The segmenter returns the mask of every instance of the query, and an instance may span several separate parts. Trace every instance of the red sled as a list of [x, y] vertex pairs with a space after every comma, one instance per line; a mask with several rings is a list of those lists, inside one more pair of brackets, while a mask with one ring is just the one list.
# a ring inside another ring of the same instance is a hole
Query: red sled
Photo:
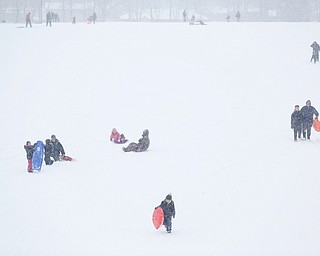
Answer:
[[314, 129], [318, 132], [320, 132], [320, 122], [317, 118], [313, 120], [313, 125]]
[[74, 159], [68, 156], [63, 156], [62, 159], [64, 161], [71, 161]]
[[161, 207], [157, 207], [154, 211], [152, 217], [153, 224], [156, 229], [160, 229], [158, 228], [163, 224], [164, 218], [164, 213]]

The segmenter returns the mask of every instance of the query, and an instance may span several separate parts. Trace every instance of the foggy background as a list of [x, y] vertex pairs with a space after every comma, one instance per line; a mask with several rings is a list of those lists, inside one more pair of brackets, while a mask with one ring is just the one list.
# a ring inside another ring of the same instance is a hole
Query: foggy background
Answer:
[[194, 14], [197, 19], [201, 19], [207, 21], [219, 21], [226, 22], [226, 18], [229, 14], [231, 23], [236, 21], [235, 15], [239, 10], [241, 14], [240, 21], [255, 22], [274, 22], [278, 21], [291, 22], [312, 22], [320, 20], [320, 0], [0, 0], [0, 22], [17, 23], [25, 23], [26, 12], [31, 12], [32, 23], [41, 23], [45, 21], [46, 13], [50, 11], [58, 15], [60, 22], [71, 22], [73, 17], [76, 17], [77, 22], [83, 22], [96, 11], [97, 16], [97, 22], [114, 21], [129, 21], [176, 22], [183, 20], [183, 10], [186, 10], [188, 19]]

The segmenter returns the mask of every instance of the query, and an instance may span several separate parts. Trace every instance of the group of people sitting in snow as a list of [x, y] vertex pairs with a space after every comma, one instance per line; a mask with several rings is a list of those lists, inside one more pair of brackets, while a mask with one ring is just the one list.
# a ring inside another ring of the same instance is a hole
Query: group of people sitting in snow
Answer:
[[[293, 129], [294, 135], [294, 140], [296, 143], [298, 138], [303, 140], [310, 140], [311, 133], [311, 129], [313, 125], [314, 119], [314, 115], [317, 120], [319, 115], [319, 114], [317, 110], [311, 105], [311, 101], [307, 99], [306, 103], [307, 104], [300, 109], [302, 110], [299, 109], [299, 105], [295, 105], [295, 107], [294, 111], [291, 115], [291, 129]], [[301, 138], [301, 134], [304, 136]]]
[[[46, 165], [52, 165], [55, 161], [59, 161], [64, 160], [70, 161], [73, 159], [65, 155], [65, 150], [61, 143], [56, 137], [56, 136], [52, 134], [51, 139], [45, 139], [44, 152], [44, 160]], [[142, 138], [139, 139], [138, 143], [132, 142], [126, 147], [122, 148], [124, 152], [128, 152], [132, 151], [137, 152], [142, 152], [147, 150], [149, 146], [150, 142], [149, 136], [149, 132], [147, 129], [143, 131]], [[28, 172], [32, 172], [32, 161], [35, 144], [34, 145], [28, 140], [24, 146], [28, 162], [28, 169], [27, 167]], [[124, 135], [119, 133], [115, 128], [113, 128], [110, 136], [110, 140], [117, 144], [124, 144], [128, 142]]]
[[[132, 142], [126, 147], [124, 147], [122, 148], [124, 152], [128, 152], [132, 151], [137, 152], [142, 152], [147, 150], [150, 144], [149, 133], [148, 129], [147, 129], [143, 131], [142, 138], [139, 139], [138, 143]], [[110, 137], [110, 141], [112, 141], [117, 144], [123, 144], [129, 141], [125, 138], [124, 134], [120, 134], [115, 128], [113, 128]]]
[[[63, 159], [66, 160], [70, 160], [68, 156], [67, 158], [69, 159], [65, 159], [65, 152], [63, 147], [59, 140], [56, 137], [56, 135], [51, 135], [51, 139], [46, 139], [44, 149], [44, 160], [46, 165], [52, 165], [55, 161], [59, 161]], [[26, 151], [28, 163], [28, 167], [27, 168], [28, 172], [32, 172], [32, 161], [35, 144], [34, 145], [29, 141], [28, 140], [24, 146], [25, 151]]]

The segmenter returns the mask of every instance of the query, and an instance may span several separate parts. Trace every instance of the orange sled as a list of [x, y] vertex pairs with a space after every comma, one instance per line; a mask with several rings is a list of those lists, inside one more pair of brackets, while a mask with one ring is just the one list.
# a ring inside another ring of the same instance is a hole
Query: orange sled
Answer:
[[314, 129], [318, 132], [320, 132], [320, 121], [318, 119], [314, 119], [313, 121], [313, 125]]

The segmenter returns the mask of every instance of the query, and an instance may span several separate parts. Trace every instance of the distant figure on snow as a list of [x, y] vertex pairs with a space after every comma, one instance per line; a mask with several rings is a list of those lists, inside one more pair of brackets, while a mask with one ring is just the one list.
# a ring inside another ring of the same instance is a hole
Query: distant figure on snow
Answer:
[[312, 60], [313, 60], [315, 64], [318, 60], [319, 62], [319, 52], [320, 48], [319, 44], [315, 41], [314, 41], [311, 46], [313, 50], [312, 57], [310, 62], [312, 62]]
[[49, 12], [47, 12], [46, 17], [46, 25], [47, 27], [49, 23], [51, 27], [52, 25], [52, 14], [49, 10]]
[[130, 143], [126, 148], [124, 147], [123, 146], [123, 151], [126, 152], [134, 151], [135, 152], [139, 152], [146, 151], [148, 148], [150, 143], [149, 136], [149, 132], [147, 129], [143, 131], [142, 138], [140, 138], [138, 143], [133, 143], [135, 142]]
[[230, 18], [231, 18], [229, 14], [228, 14], [226, 18], [227, 22], [230, 22]]
[[175, 207], [174, 202], [172, 199], [172, 195], [170, 194], [168, 194], [164, 200], [163, 200], [159, 206], [155, 207], [156, 210], [159, 207], [161, 207], [164, 213], [164, 220], [163, 224], [165, 227], [167, 232], [170, 233], [171, 233], [172, 227], [172, 217], [175, 218]]
[[52, 148], [52, 152], [51, 156], [53, 157], [54, 161], [59, 161], [65, 156], [65, 152], [63, 147], [62, 145], [56, 137], [57, 136], [53, 135], [51, 137]]
[[32, 172], [32, 161], [34, 149], [34, 145], [31, 145], [31, 142], [29, 141], [28, 140], [24, 146], [25, 152], [26, 150], [27, 155], [26, 155], [28, 163], [27, 171], [30, 172]]
[[303, 117], [301, 111], [299, 109], [299, 105], [295, 105], [295, 107], [294, 111], [291, 115], [291, 129], [293, 129], [294, 135], [294, 141], [297, 142], [297, 135], [299, 139], [301, 139], [302, 127], [302, 121]]
[[72, 22], [72, 24], [76, 24], [76, 17], [73, 17]]
[[95, 24], [97, 17], [96, 13], [94, 12], [92, 16], [91, 15], [93, 23]]
[[53, 145], [50, 139], [46, 139], [44, 148], [45, 150], [44, 156], [44, 160], [46, 165], [52, 165], [54, 161], [51, 158], [51, 157], [53, 153]]
[[26, 27], [28, 27], [28, 23], [32, 29], [31, 18], [31, 12], [28, 12], [26, 16]]
[[194, 25], [195, 21], [195, 15], [193, 14], [191, 18], [189, 23], [190, 25]]
[[127, 142], [128, 141], [125, 137], [124, 134], [119, 135], [121, 134], [114, 128], [113, 127], [110, 137], [110, 141], [112, 141], [117, 144], [123, 144]]
[[241, 16], [239, 11], [238, 10], [235, 16], [237, 20], [238, 23], [240, 20], [240, 18]]
[[313, 124], [313, 116], [315, 115], [317, 119], [319, 115], [319, 114], [317, 110], [312, 106], [311, 105], [311, 101], [309, 100], [308, 99], [305, 106], [301, 108], [302, 120], [303, 138], [303, 140], [306, 140], [306, 132], [307, 134], [307, 139], [310, 140], [311, 132], [311, 128]]
[[183, 12], [183, 21], [186, 22], [187, 20], [187, 14], [185, 9]]

